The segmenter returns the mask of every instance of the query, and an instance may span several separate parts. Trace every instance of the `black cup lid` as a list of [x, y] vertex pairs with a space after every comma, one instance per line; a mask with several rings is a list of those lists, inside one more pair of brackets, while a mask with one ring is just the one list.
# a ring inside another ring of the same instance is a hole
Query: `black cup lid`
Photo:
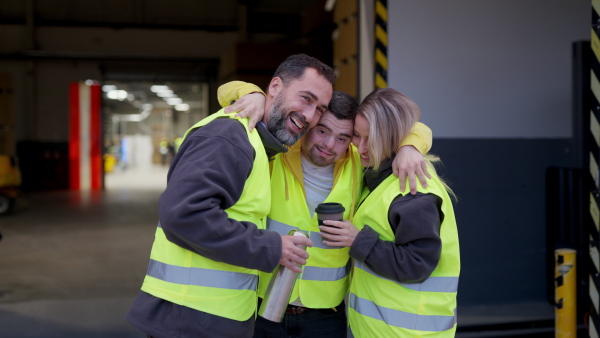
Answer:
[[323, 203], [319, 204], [315, 210], [316, 214], [334, 214], [343, 213], [345, 210], [344, 206], [340, 203], [331, 202], [327, 203]]

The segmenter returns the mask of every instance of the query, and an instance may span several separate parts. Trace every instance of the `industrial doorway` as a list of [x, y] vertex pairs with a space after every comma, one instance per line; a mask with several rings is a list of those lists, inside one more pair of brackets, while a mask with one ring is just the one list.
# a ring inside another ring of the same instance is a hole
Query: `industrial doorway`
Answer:
[[161, 81], [104, 81], [102, 85], [103, 109], [103, 135], [104, 185], [107, 190], [119, 188], [148, 189], [164, 189], [168, 167], [187, 129], [209, 114], [209, 85], [203, 82]]

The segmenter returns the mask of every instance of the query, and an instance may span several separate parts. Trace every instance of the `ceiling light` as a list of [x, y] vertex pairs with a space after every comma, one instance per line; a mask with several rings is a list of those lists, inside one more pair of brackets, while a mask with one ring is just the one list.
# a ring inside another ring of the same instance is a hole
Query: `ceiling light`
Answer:
[[175, 105], [175, 110], [180, 111], [188, 111], [190, 107], [189, 108], [189, 104], [179, 104]]
[[117, 87], [114, 85], [104, 85], [103, 84], [102, 89], [104, 92], [108, 92], [113, 90], [117, 90]]
[[169, 89], [157, 92], [156, 91], [156, 95], [163, 98], [166, 97], [176, 97], [176, 96], [172, 90], [167, 90]]
[[156, 93], [157, 92], [162, 91], [169, 90], [169, 87], [165, 85], [152, 85], [150, 88], [151, 91]]
[[108, 92], [107, 93], [107, 97], [110, 99], [114, 99], [122, 101], [126, 99], [128, 95], [127, 91], [123, 90], [112, 90]]
[[183, 102], [181, 98], [167, 98], [166, 101], [169, 105], [177, 105], [182, 103]]

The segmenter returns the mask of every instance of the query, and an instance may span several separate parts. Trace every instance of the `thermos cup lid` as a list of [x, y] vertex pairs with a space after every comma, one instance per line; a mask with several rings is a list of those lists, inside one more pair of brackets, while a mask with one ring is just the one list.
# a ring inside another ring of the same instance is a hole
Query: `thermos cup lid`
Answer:
[[345, 210], [344, 206], [340, 203], [330, 202], [326, 203], [323, 203], [319, 204], [315, 210], [316, 214], [334, 214], [343, 213]]

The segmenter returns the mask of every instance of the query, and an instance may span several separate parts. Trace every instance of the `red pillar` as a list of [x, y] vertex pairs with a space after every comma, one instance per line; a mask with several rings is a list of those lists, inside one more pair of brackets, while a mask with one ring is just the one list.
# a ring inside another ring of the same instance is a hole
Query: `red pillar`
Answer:
[[100, 85], [87, 85], [82, 82], [70, 83], [69, 93], [70, 95], [70, 125], [69, 156], [70, 188], [74, 190], [100, 190], [102, 187], [102, 142], [100, 109], [101, 105], [101, 92]]

